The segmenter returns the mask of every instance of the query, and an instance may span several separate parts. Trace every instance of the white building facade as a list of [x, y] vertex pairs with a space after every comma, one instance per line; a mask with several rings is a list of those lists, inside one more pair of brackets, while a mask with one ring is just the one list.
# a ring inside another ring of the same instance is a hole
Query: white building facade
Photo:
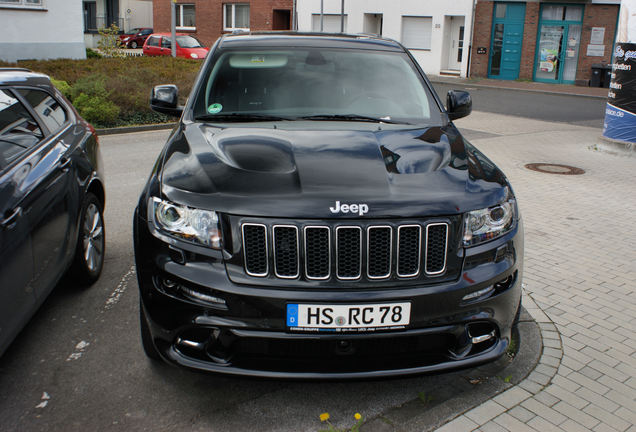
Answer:
[[24, 59], [85, 58], [85, 49], [83, 31], [82, 0], [0, 0], [0, 59], [6, 61], [13, 62]]
[[98, 29], [114, 24], [122, 31], [127, 32], [134, 28], [149, 28], [153, 27], [153, 7], [152, 0], [83, 0], [82, 2], [84, 29], [84, 38], [87, 48], [96, 48], [99, 38]]
[[[344, 0], [344, 32], [349, 34], [366, 33], [376, 34], [399, 41], [413, 54], [425, 73], [435, 75], [446, 74], [467, 77], [474, 6], [473, 0]], [[321, 0], [297, 0], [298, 31], [321, 31], [322, 20], [322, 32], [337, 33], [341, 31], [341, 0], [323, 0], [323, 13], [321, 21]]]

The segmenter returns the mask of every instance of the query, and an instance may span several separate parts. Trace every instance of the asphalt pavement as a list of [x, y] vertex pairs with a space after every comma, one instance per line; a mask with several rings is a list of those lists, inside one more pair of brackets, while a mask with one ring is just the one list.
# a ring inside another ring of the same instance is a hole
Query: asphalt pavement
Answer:
[[606, 99], [562, 93], [550, 93], [513, 89], [486, 87], [477, 83], [461, 82], [454, 83], [434, 81], [432, 85], [445, 103], [448, 90], [462, 90], [470, 92], [473, 102], [473, 109], [476, 111], [515, 116], [551, 122], [560, 122], [584, 126], [602, 128], [606, 103]]

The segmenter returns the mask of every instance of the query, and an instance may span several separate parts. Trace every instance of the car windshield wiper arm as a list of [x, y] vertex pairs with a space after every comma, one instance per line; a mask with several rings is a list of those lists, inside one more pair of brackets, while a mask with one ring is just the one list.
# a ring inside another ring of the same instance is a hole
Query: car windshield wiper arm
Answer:
[[402, 124], [410, 124], [405, 122], [392, 120], [389, 118], [380, 118], [369, 116], [354, 114], [320, 114], [316, 115], [312, 115], [297, 117], [301, 119], [312, 120], [323, 120], [327, 121], [331, 120], [338, 121], [359, 121], [379, 123]]
[[242, 121], [248, 122], [257, 121], [272, 121], [291, 120], [291, 118], [273, 115], [264, 114], [246, 113], [225, 113], [223, 114], [208, 114], [197, 116], [196, 115], [195, 120], [212, 121], [235, 121], [239, 122]]

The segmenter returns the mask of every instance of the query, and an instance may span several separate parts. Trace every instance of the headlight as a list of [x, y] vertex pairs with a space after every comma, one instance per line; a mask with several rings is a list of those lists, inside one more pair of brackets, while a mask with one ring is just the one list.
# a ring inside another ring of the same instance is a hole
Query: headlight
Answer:
[[154, 197], [149, 200], [148, 213], [149, 220], [153, 223], [156, 229], [171, 236], [216, 249], [220, 249], [221, 245], [221, 235], [217, 213], [213, 211], [192, 208], [176, 204]]
[[464, 246], [471, 246], [491, 240], [500, 236], [510, 231], [514, 226], [515, 221], [517, 217], [516, 212], [516, 203], [514, 198], [511, 198], [506, 201], [498, 205], [484, 209], [477, 210], [466, 213], [464, 221], [464, 229], [463, 242]]
[[196, 53], [192, 53], [191, 52], [190, 57], [194, 59], [198, 59], [198, 55]]

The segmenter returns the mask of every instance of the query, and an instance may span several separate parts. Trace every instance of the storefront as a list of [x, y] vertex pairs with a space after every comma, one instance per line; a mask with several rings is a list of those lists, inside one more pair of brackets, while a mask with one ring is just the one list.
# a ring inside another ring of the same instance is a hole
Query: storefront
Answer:
[[610, 64], [616, 29], [620, 0], [593, 0], [585, 2], [487, 1], [477, 0], [470, 72], [471, 76], [508, 80], [521, 79], [549, 83], [589, 85], [592, 73], [592, 64]]

